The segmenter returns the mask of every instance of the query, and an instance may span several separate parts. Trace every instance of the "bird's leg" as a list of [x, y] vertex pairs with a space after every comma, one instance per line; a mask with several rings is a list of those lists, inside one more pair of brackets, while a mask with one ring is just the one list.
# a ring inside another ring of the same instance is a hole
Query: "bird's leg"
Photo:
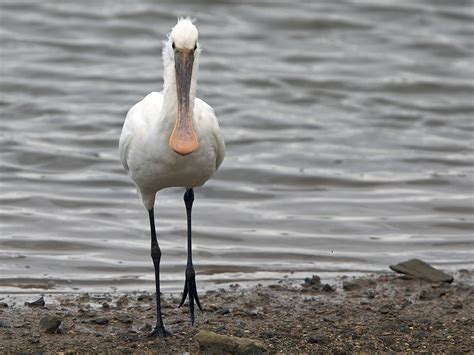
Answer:
[[156, 325], [152, 332], [147, 337], [154, 337], [159, 336], [161, 340], [165, 337], [173, 335], [172, 333], [165, 329], [162, 318], [161, 309], [160, 279], [160, 269], [161, 251], [157, 240], [154, 219], [154, 210], [153, 208], [148, 211], [149, 213], [150, 224], [151, 234], [151, 256], [153, 261], [155, 273], [156, 300], [157, 318]]
[[202, 313], [202, 308], [198, 296], [196, 286], [195, 276], [195, 272], [192, 261], [192, 243], [191, 220], [191, 214], [192, 206], [194, 199], [194, 195], [193, 190], [194, 189], [190, 188], [185, 191], [184, 198], [186, 208], [187, 216], [187, 263], [185, 277], [185, 284], [182, 299], [179, 307], [183, 306], [188, 294], [189, 296], [189, 304], [191, 320], [192, 324], [194, 324], [194, 300]]

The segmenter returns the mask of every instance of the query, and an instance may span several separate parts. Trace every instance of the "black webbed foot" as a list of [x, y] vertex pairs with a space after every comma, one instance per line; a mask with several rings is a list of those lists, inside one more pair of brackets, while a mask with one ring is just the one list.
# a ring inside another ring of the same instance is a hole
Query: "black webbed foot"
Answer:
[[202, 308], [199, 299], [196, 286], [195, 275], [194, 269], [191, 267], [186, 270], [186, 277], [184, 289], [182, 299], [178, 307], [181, 307], [184, 303], [189, 294], [189, 305], [191, 320], [192, 325], [194, 325], [195, 318], [194, 313], [194, 300], [202, 313]]
[[163, 326], [156, 325], [155, 327], [150, 334], [145, 337], [149, 339], [155, 338], [159, 337], [161, 341], [163, 341], [165, 337], [169, 337], [174, 335]]

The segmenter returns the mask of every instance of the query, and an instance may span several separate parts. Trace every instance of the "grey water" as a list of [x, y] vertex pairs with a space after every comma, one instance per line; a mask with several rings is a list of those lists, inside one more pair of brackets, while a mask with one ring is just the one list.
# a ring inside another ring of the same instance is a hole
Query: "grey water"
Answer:
[[[196, 189], [194, 209], [194, 260], [200, 288], [210, 288], [232, 282], [246, 283], [273, 282], [284, 277], [297, 279], [316, 274], [328, 279], [344, 274], [384, 272], [389, 264], [416, 257], [449, 271], [474, 267], [474, 60], [474, 1], [374, 1], [370, 0], [322, 1], [191, 1], [178, 4], [171, 1], [0, 1], [0, 292], [30, 292], [46, 288], [52, 291], [153, 290], [153, 269], [150, 253], [148, 217], [120, 163], [117, 148], [121, 129], [127, 110], [149, 92], [162, 90], [162, 42], [180, 14], [196, 17], [203, 49], [200, 62], [198, 95], [215, 108], [227, 145], [227, 156], [219, 172], [204, 187]], [[162, 252], [162, 288], [169, 293], [182, 289], [186, 259], [186, 228], [183, 189], [168, 189], [157, 194], [156, 221]]]

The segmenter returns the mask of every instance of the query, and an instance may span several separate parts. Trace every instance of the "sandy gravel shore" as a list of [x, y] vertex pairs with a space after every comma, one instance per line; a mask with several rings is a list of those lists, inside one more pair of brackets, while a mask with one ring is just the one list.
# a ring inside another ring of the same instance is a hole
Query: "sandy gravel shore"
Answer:
[[[360, 279], [341, 278], [336, 285], [322, 285], [316, 275], [302, 284], [283, 280], [273, 285], [244, 288], [238, 286], [202, 294], [204, 313], [197, 313], [197, 325], [191, 326], [187, 308], [176, 309], [180, 295], [164, 295], [164, 322], [175, 335], [163, 342], [144, 338], [154, 323], [154, 308], [153, 295], [147, 293], [113, 294], [45, 295], [45, 306], [26, 306], [13, 296], [0, 296], [0, 352], [56, 353], [81, 351], [96, 352], [151, 353], [198, 352], [201, 347], [195, 337], [199, 330], [260, 340], [269, 352], [322, 352], [345, 353], [361, 351], [419, 351], [453, 353], [472, 353], [474, 340], [474, 302], [473, 271], [459, 270], [453, 283], [434, 284], [393, 274], [368, 276]], [[38, 297], [31, 295], [31, 301]]]

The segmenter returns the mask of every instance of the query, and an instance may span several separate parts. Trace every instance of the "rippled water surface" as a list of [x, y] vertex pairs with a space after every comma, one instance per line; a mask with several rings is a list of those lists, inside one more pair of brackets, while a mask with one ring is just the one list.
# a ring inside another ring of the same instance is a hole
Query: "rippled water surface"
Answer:
[[[0, 290], [9, 292], [48, 287], [56, 290], [151, 289], [153, 277], [147, 215], [119, 161], [117, 149], [119, 133], [127, 110], [149, 92], [162, 90], [161, 44], [179, 14], [197, 17], [202, 51], [198, 94], [216, 109], [227, 144], [227, 158], [217, 175], [196, 193], [194, 209], [194, 255], [199, 287], [210, 287], [223, 282], [272, 280], [286, 275], [297, 278], [317, 273], [328, 279], [342, 272], [379, 272], [390, 263], [417, 256], [451, 271], [474, 265], [473, 143], [474, 19], [473, 1], [348, 1], [268, 2], [194, 1], [181, 5], [152, 1], [2, 1], [0, 7], [1, 112], [0, 123]], [[163, 286], [167, 291], [182, 289], [186, 257], [183, 189], [170, 189], [159, 193], [156, 208], [158, 233], [162, 249]]]

